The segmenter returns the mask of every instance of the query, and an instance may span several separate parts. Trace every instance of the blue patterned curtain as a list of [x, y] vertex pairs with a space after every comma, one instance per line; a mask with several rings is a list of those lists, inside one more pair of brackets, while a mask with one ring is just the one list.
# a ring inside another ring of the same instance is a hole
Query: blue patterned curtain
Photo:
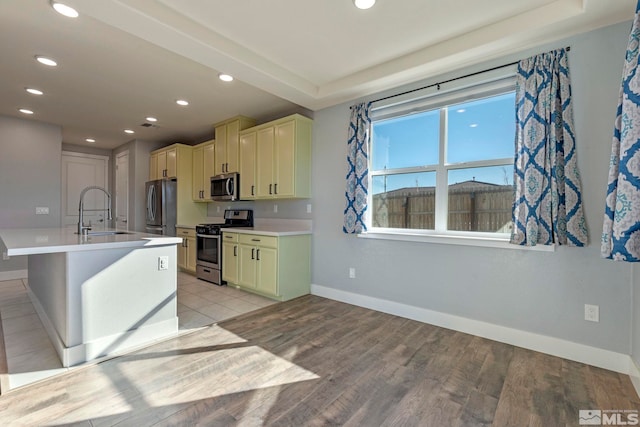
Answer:
[[367, 230], [364, 217], [367, 207], [368, 183], [368, 163], [370, 132], [370, 125], [371, 121], [369, 115], [370, 103], [351, 106], [351, 117], [348, 138], [348, 153], [347, 157], [348, 169], [346, 180], [346, 206], [344, 212], [344, 219], [343, 232], [348, 233], [360, 233]]
[[516, 149], [514, 165], [514, 178], [515, 196], [513, 210], [513, 230], [510, 243], [529, 246], [558, 244], [563, 245], [584, 246], [589, 239], [582, 207], [579, 173], [577, 163], [569, 71], [566, 49], [560, 49], [519, 61], [516, 88]]
[[601, 253], [603, 257], [620, 261], [636, 262], [640, 261], [640, 194], [640, 91], [639, 60], [640, 34], [639, 1], [628, 43], [614, 128], [603, 229]]

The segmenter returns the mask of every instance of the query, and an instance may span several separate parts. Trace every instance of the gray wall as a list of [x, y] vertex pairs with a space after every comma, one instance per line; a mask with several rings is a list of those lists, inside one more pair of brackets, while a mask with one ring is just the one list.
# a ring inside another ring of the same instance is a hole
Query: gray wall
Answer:
[[[623, 23], [518, 54], [373, 96], [369, 100], [510, 62], [558, 47], [571, 46], [569, 57], [572, 77], [579, 164], [582, 174], [585, 210], [592, 243], [586, 248], [560, 248], [554, 253], [533, 251], [363, 239], [342, 233], [346, 165], [346, 142], [350, 103], [315, 112], [313, 152], [313, 185], [314, 227], [312, 283], [319, 285], [555, 337], [630, 355], [631, 303], [631, 265], [600, 259], [599, 248], [613, 124], [630, 23]], [[584, 321], [584, 303], [600, 305], [600, 323]], [[357, 279], [348, 279], [348, 267], [356, 267]]]
[[[307, 213], [307, 205], [313, 202], [309, 199], [299, 199], [295, 200], [279, 200], [267, 201], [263, 200], [257, 201], [243, 201], [230, 203], [218, 202], [209, 202], [207, 208], [207, 213], [208, 217], [221, 217], [225, 209], [254, 209], [254, 218], [305, 219], [309, 220], [313, 218], [313, 213]], [[277, 212], [274, 212], [274, 205], [277, 205]]]
[[[0, 228], [49, 227], [59, 227], [60, 221], [61, 132], [61, 127], [30, 120], [19, 119], [0, 115]], [[0, 271], [6, 271], [26, 269], [26, 257], [15, 257], [7, 261], [0, 260]], [[35, 207], [49, 207], [49, 215], [35, 215]]]

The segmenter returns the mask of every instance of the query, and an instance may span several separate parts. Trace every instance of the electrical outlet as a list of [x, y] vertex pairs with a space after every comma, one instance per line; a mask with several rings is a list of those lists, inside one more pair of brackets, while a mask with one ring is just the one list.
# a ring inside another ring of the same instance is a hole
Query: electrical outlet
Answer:
[[47, 207], [36, 207], [36, 215], [48, 215], [49, 213], [49, 208]]
[[158, 270], [168, 270], [169, 268], [169, 257], [167, 256], [161, 256], [159, 257], [158, 258]]
[[274, 204], [273, 208], [273, 212], [276, 213], [278, 212], [278, 205], [276, 204]]
[[312, 211], [312, 206], [311, 204], [307, 204], [307, 205], [306, 209], [307, 213], [311, 213]]
[[4, 252], [3, 250], [2, 255], [2, 259], [5, 260], [9, 260], [10, 258], [5, 250]]
[[219, 213], [220, 213], [221, 209], [220, 210], [220, 206], [216, 206], [216, 212]]
[[349, 270], [349, 278], [352, 279], [356, 278], [356, 269], [352, 267], [350, 267]]
[[595, 322], [599, 322], [599, 307], [600, 306], [596, 305], [585, 304], [584, 309], [584, 314], [585, 320]]

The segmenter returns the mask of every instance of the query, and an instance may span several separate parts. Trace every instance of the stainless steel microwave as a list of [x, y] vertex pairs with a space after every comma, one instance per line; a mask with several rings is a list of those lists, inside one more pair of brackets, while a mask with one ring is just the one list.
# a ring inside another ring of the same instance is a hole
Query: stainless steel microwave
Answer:
[[211, 177], [210, 182], [211, 199], [215, 201], [234, 201], [239, 200], [239, 193], [240, 189], [239, 180], [239, 173], [228, 173], [226, 174], [222, 174]]

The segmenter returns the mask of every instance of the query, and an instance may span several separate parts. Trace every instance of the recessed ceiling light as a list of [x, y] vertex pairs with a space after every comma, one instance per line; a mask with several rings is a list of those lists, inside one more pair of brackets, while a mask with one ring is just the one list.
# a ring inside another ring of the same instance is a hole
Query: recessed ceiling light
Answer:
[[25, 88], [26, 91], [31, 94], [36, 95], [43, 95], [43, 92], [37, 89], [33, 88]]
[[179, 99], [180, 100], [176, 100], [176, 102], [178, 105], [185, 106], [189, 105], [189, 102], [185, 100]]
[[471, 129], [472, 128], [474, 128], [478, 127], [478, 124], [477, 123], [472, 123], [474, 124], [470, 124]]
[[96, 141], [95, 139], [91, 138], [86, 138], [85, 141], [89, 143], [95, 143]]
[[219, 73], [219, 79], [225, 82], [229, 82], [233, 81], [234, 77], [228, 74], [221, 73], [220, 75]]
[[375, 3], [376, 0], [354, 0], [354, 3], [357, 8], [362, 9], [368, 9], [372, 7]]
[[36, 58], [36, 60], [42, 64], [49, 66], [57, 66], [57, 62], [54, 60], [53, 59], [38, 55], [34, 58]]
[[74, 18], [78, 17], [79, 13], [73, 8], [65, 4], [55, 1], [51, 1], [51, 4], [54, 9], [59, 13], [67, 17]]
[[128, 134], [134, 134], [135, 132], [133, 130], [129, 129], [125, 129], [124, 132]]
[[463, 109], [459, 109], [455, 111], [459, 113], [463, 113], [467, 110]]
[[18, 110], [20, 111], [20, 112], [24, 114], [31, 115], [35, 113], [31, 110], [23, 108], [22, 108]]
[[146, 117], [146, 120], [150, 122], [157, 122], [158, 119], [154, 117], [153, 117], [149, 116], [151, 117]]

